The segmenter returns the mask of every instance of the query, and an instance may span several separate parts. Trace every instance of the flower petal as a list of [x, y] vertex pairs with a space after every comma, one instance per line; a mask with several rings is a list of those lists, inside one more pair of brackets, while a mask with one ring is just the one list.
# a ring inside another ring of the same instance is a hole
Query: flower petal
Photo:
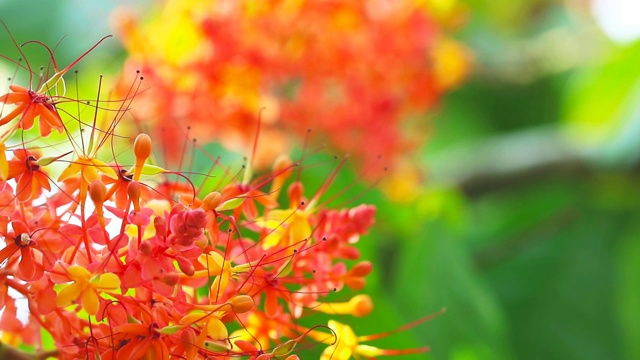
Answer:
[[83, 291], [81, 295], [81, 300], [83, 309], [90, 315], [94, 315], [97, 313], [99, 306], [99, 297], [93, 289], [88, 289]]
[[3, 125], [7, 123], [19, 115], [26, 109], [27, 105], [28, 104], [21, 104], [11, 112], [2, 118], [0, 120], [0, 125]]
[[91, 277], [91, 273], [88, 270], [81, 266], [75, 265], [71, 266], [67, 269], [70, 278], [76, 280], [83, 279], [87, 280]]
[[92, 281], [92, 285], [95, 289], [100, 290], [115, 290], [119, 288], [121, 284], [120, 279], [116, 274], [110, 273], [105, 273], [98, 276]]
[[58, 181], [63, 181], [74, 176], [75, 175], [82, 169], [80, 164], [73, 162], [65, 169], [64, 169], [58, 178]]
[[64, 286], [61, 290], [60, 290], [57, 297], [56, 302], [59, 307], [65, 307], [71, 304], [72, 302], [80, 297], [80, 287], [75, 283]]
[[210, 316], [206, 326], [207, 334], [214, 340], [223, 340], [228, 338], [228, 331], [226, 327], [223, 322], [219, 319], [213, 316]]

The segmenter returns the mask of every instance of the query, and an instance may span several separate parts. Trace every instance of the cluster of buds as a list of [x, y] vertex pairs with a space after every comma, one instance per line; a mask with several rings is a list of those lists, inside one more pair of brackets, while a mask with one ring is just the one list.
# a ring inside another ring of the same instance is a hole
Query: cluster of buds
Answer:
[[[310, 314], [319, 312], [339, 316], [366, 316], [372, 309], [372, 299], [361, 293], [344, 302], [329, 302], [326, 297], [346, 287], [361, 291], [373, 264], [361, 259], [355, 244], [374, 222], [375, 207], [368, 205], [333, 210], [321, 199], [334, 175], [313, 195], [307, 197], [303, 183], [293, 175], [298, 165], [285, 156], [276, 161], [271, 171], [254, 179], [248, 166], [244, 177], [227, 176], [222, 179], [202, 175], [198, 185], [193, 176], [154, 165], [154, 147], [164, 147], [145, 134], [138, 134], [133, 145], [117, 132], [137, 91], [138, 76], [130, 94], [120, 100], [100, 101], [100, 90], [93, 102], [65, 97], [63, 76], [78, 60], [59, 71], [50, 49], [55, 74], [41, 79], [36, 91], [31, 82], [25, 87], [10, 85], [10, 92], [0, 97], [2, 135], [0, 158], [0, 304], [1, 358], [10, 359], [57, 357], [63, 359], [222, 359], [240, 357], [255, 359], [297, 359], [297, 345], [324, 346], [323, 359], [363, 358], [427, 351], [427, 347], [405, 350], [385, 350], [360, 343], [380, 336], [356, 336], [350, 326], [331, 320], [328, 325], [302, 326], [300, 320]], [[37, 141], [12, 143], [12, 134], [29, 134], [39, 119]], [[16, 350], [17, 344], [33, 346], [34, 352], [27, 355]], [[65, 140], [46, 145], [53, 129]], [[65, 145], [72, 149], [68, 152], [56, 152]], [[56, 349], [44, 349], [52, 341]]]

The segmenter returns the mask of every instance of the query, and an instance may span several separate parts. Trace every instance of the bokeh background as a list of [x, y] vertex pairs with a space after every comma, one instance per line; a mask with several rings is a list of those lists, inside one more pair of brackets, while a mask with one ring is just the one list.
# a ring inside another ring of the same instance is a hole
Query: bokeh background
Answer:
[[[428, 141], [412, 159], [418, 173], [392, 175], [356, 201], [371, 202], [378, 206], [377, 226], [359, 245], [364, 255], [377, 265], [366, 289], [377, 305], [372, 315], [353, 322], [357, 334], [384, 332], [446, 307], [448, 312], [427, 323], [376, 342], [382, 347], [403, 348], [431, 345], [427, 359], [640, 359], [640, 198], [640, 20], [632, 16], [640, 11], [632, 0], [525, 0], [467, 1], [441, 0], [440, 3], [456, 3], [466, 8], [465, 25], [453, 36], [468, 47], [473, 60], [465, 83], [442, 98], [436, 109], [425, 115], [424, 121], [432, 125]], [[113, 33], [108, 16], [122, 2], [43, 1], [0, 1], [0, 16], [19, 40], [34, 39], [53, 45], [66, 35], [56, 54], [61, 64], [68, 63], [104, 34]], [[82, 72], [116, 73], [127, 55], [117, 41], [109, 41], [79, 66]], [[353, 182], [357, 175], [346, 167], [334, 186], [337, 190]], [[16, 54], [5, 33], [0, 38], [0, 52], [12, 57]], [[142, 14], [151, 1], [127, 3]], [[13, 67], [5, 62], [1, 72], [11, 74]], [[411, 191], [399, 193], [393, 191], [399, 187]]]

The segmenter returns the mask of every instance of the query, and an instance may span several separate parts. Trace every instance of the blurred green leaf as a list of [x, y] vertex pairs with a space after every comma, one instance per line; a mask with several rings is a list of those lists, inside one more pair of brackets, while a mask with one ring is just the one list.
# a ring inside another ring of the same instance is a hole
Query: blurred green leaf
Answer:
[[504, 315], [496, 299], [471, 264], [466, 244], [458, 238], [442, 223], [432, 221], [423, 224], [420, 233], [420, 240], [408, 244], [405, 248], [400, 250], [399, 269], [395, 277], [394, 293], [403, 312], [409, 314], [427, 314], [443, 307], [448, 309], [441, 319], [435, 320], [420, 329], [419, 334], [431, 345], [433, 358], [440, 359], [450, 358], [455, 359], [473, 355], [475, 359], [511, 359]]

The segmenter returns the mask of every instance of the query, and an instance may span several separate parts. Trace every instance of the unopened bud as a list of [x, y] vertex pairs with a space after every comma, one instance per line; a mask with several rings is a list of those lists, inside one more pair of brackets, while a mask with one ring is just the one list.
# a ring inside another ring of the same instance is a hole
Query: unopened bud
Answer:
[[352, 315], [358, 317], [362, 317], [368, 315], [372, 311], [373, 307], [373, 303], [371, 299], [368, 295], [361, 294], [355, 296], [349, 301], [349, 305], [353, 307]]
[[172, 272], [165, 274], [163, 280], [164, 283], [170, 286], [173, 286], [177, 284], [179, 280], [179, 274], [175, 272]]
[[136, 157], [133, 176], [133, 180], [138, 181], [142, 173], [142, 170], [146, 160], [151, 154], [151, 139], [147, 134], [141, 133], [137, 137], [134, 143], [134, 153]]
[[361, 290], [365, 287], [366, 283], [366, 279], [362, 277], [349, 277], [344, 280], [344, 281], [346, 285], [350, 288], [354, 290]]
[[222, 197], [221, 193], [217, 192], [218, 191], [214, 191], [210, 193], [203, 199], [203, 201], [201, 207], [203, 210], [207, 211], [216, 209], [220, 204], [221, 202]]
[[89, 194], [91, 199], [97, 206], [101, 206], [105, 201], [106, 194], [107, 190], [105, 185], [99, 180], [94, 180], [90, 185], [89, 190]]
[[140, 245], [140, 250], [143, 254], [150, 255], [153, 250], [153, 244], [149, 241], [143, 241]]
[[127, 191], [128, 193], [129, 198], [132, 202], [134, 207], [134, 209], [136, 212], [140, 210], [139, 207], [140, 191], [140, 187], [138, 182], [136, 181], [131, 181], [128, 185]]
[[234, 341], [234, 345], [241, 350], [245, 352], [252, 352], [257, 351], [257, 349], [254, 345], [249, 342], [244, 340], [239, 339]]
[[290, 201], [291, 206], [297, 205], [301, 205], [302, 200], [304, 191], [304, 187], [302, 183], [298, 181], [294, 182], [290, 185], [288, 190], [288, 194]]
[[134, 144], [134, 153], [137, 159], [141, 159], [145, 160], [151, 155], [151, 151], [152, 147], [151, 139], [146, 133], [140, 133], [136, 138]]
[[254, 307], [254, 303], [253, 298], [247, 295], [239, 295], [234, 297], [229, 301], [232, 306], [232, 310], [237, 314], [245, 313], [249, 311]]
[[193, 264], [187, 259], [185, 257], [177, 255], [175, 259], [178, 265], [178, 266], [183, 273], [188, 276], [193, 276], [195, 272], [195, 268]]
[[196, 334], [194, 329], [190, 327], [186, 327], [182, 332], [181, 336], [181, 340], [185, 349], [185, 350], [189, 351], [191, 348], [196, 349], [196, 344], [195, 346], [196, 338]]
[[370, 261], [362, 261], [358, 263], [348, 272], [353, 276], [362, 277], [369, 275], [371, 273], [373, 265]]

